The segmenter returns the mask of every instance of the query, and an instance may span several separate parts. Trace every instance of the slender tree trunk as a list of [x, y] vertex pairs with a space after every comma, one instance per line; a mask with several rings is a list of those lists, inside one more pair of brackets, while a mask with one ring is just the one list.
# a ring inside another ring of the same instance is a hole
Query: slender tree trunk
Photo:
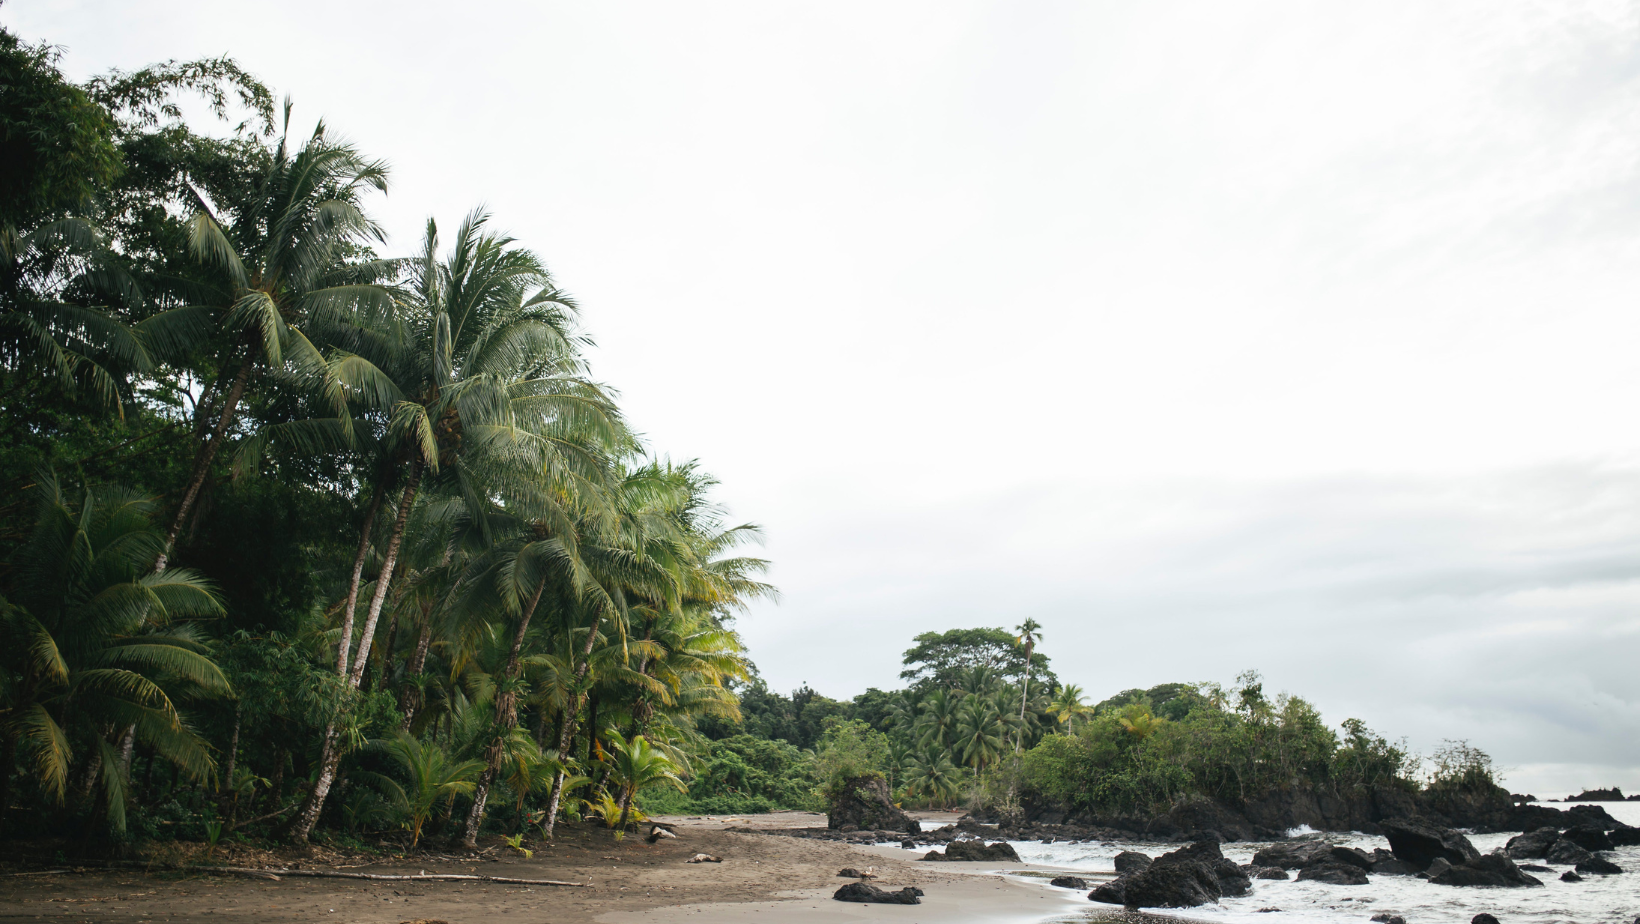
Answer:
[[[412, 461], [410, 474], [405, 487], [361, 637], [347, 681], [349, 687], [356, 690], [359, 686], [370, 649], [375, 629], [396, 563], [407, 519], [418, 489], [423, 469], [421, 459]], [[333, 723], [327, 728], [322, 747], [319, 772], [306, 803], [292, 825], [291, 840], [295, 843], [305, 843], [323, 808], [324, 802], [333, 784], [341, 753], [338, 730]]]
[[362, 525], [360, 542], [356, 554], [344, 607], [344, 614], [336, 664], [336, 671], [339, 676], [345, 676], [347, 672], [358, 595], [364, 566], [368, 553], [374, 520], [381, 506], [385, 493], [385, 484], [378, 479]]
[[225, 399], [221, 413], [210, 437], [197, 452], [189, 482], [171, 525], [167, 531], [161, 552], [155, 562], [154, 573], [164, 572], [169, 556], [205, 481], [211, 465], [218, 453], [226, 433], [234, 418], [238, 404], [243, 397], [251, 370], [252, 361], [248, 358], [241, 364]]
[[423, 670], [430, 643], [430, 603], [424, 606], [420, 620], [416, 645], [407, 665], [405, 682], [400, 701], [403, 715], [401, 730], [408, 732], [412, 726], [422, 704], [422, 696], [420, 687], [412, 683], [410, 679], [421, 674]]
[[621, 813], [618, 825], [618, 831], [626, 831], [632, 803], [636, 787], [629, 785], [623, 787], [621, 799]]
[[222, 801], [222, 812], [228, 819], [228, 826], [232, 827], [233, 817], [237, 811], [237, 802], [238, 794], [234, 784], [242, 714], [242, 701], [236, 702], [235, 714], [225, 768], [225, 781], [226, 789]]
[[509, 685], [519, 671], [521, 650], [531, 619], [544, 591], [546, 582], [543, 577], [522, 614], [502, 674], [504, 689], [498, 694], [496, 702], [497, 720], [501, 733], [485, 754], [487, 765], [476, 784], [473, 802], [461, 839], [461, 845], [469, 849], [475, 849], [477, 835], [483, 819], [489, 788], [498, 774], [504, 756], [503, 737], [517, 725], [516, 693]]
[[3, 745], [0, 749], [0, 834], [4, 834], [5, 826], [9, 814], [11, 795], [11, 781], [16, 763], [17, 749], [17, 736], [9, 731], [5, 734]]
[[349, 679], [352, 687], [358, 688], [368, 658], [374, 633], [394, 572], [407, 520], [414, 503], [424, 468], [422, 461], [418, 458], [411, 463], [411, 471], [405, 487], [389, 541], [384, 560], [361, 635], [358, 652], [354, 660]]
[[[585, 695], [579, 692], [572, 706], [566, 710], [560, 730], [558, 744], [558, 752], [561, 759], [567, 755], [575, 730], [575, 717], [585, 700]], [[565, 778], [565, 771], [560, 767], [554, 778], [543, 831], [544, 837], [551, 838], [561, 800]], [[590, 665], [590, 654], [596, 640], [598, 620], [595, 620], [588, 634], [587, 641], [581, 652], [581, 662], [577, 667], [575, 676], [577, 689], [584, 679]]]

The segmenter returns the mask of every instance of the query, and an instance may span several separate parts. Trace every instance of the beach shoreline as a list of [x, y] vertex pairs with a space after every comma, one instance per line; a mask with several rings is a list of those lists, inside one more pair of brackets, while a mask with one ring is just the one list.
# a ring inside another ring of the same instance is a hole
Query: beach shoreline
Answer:
[[[257, 867], [397, 874], [445, 873], [584, 882], [577, 888], [486, 882], [415, 882], [283, 877], [277, 881], [190, 870], [59, 866], [69, 871], [43, 874], [23, 856], [9, 857], [0, 884], [0, 921], [196, 920], [205, 917], [224, 924], [276, 924], [315, 920], [377, 924], [423, 921], [474, 924], [495, 922], [636, 924], [727, 919], [813, 922], [898, 921], [912, 924], [1040, 921], [1089, 909], [1084, 894], [1000, 873], [997, 864], [920, 862], [912, 851], [783, 836], [778, 829], [824, 825], [824, 817], [803, 812], [758, 816], [667, 818], [679, 836], [649, 845], [641, 835], [616, 841], [609, 831], [585, 825], [564, 827], [550, 846], [539, 846], [532, 857], [487, 842], [483, 854], [471, 856], [420, 855], [350, 862], [294, 851], [264, 857]], [[831, 894], [850, 880], [836, 875], [843, 867], [874, 867], [879, 885], [892, 889], [916, 885], [926, 893], [921, 906], [867, 905], [834, 901]], [[688, 863], [697, 852], [719, 857], [721, 862]], [[219, 853], [216, 864], [249, 862]], [[1010, 864], [1007, 869], [1029, 870], [1030, 864]]]

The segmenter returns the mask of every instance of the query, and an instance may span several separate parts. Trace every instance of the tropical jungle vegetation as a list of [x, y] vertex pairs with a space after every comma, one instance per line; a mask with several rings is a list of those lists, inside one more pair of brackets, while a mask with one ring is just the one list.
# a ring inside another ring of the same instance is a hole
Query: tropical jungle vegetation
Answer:
[[[822, 807], [841, 779], [878, 772], [908, 805], [956, 806], [1048, 798], [1083, 807], [1142, 808], [1192, 794], [1231, 796], [1295, 778], [1365, 786], [1408, 777], [1410, 756], [1353, 720], [1334, 732], [1303, 699], [1266, 696], [1252, 675], [1231, 693], [1211, 684], [1169, 684], [1092, 703], [1053, 673], [1038, 623], [923, 633], [905, 654], [904, 688], [833, 700], [805, 686], [788, 696], [768, 689], [733, 630], [736, 613], [775, 592], [744, 548], [760, 530], [728, 520], [709, 473], [647, 447], [589, 366], [576, 302], [537, 256], [478, 209], [448, 226], [431, 219], [411, 255], [393, 256], [369, 209], [392, 180], [386, 163], [319, 127], [295, 136], [291, 108], [228, 58], [166, 63], [74, 84], [58, 70], [56, 51], [0, 31], [0, 673], [0, 837], [50, 832], [118, 843], [149, 839], [401, 837], [408, 848], [435, 838], [472, 846], [483, 832], [548, 838], [562, 818], [624, 827], [648, 812], [730, 813]], [[208, 125], [182, 117], [189, 101], [203, 101]], [[1449, 772], [1475, 773], [1479, 758], [1461, 758]]]

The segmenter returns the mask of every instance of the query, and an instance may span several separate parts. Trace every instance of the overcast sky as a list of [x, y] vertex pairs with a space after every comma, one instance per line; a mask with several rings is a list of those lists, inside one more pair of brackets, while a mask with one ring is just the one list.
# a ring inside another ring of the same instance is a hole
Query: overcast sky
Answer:
[[901, 653], [922, 630], [1041, 621], [1058, 676], [1101, 698], [1124, 688], [1263, 671], [1267, 688], [1306, 695], [1333, 724], [1353, 715], [1424, 752], [1463, 737], [1494, 754], [1515, 790], [1556, 796], [1586, 785], [1640, 785], [1640, 9], [1634, 3], [1380, 2], [1368, 3], [693, 3], [17, 2], [0, 19], [27, 37], [63, 44], [72, 76], [227, 52], [314, 118], [394, 164], [392, 192], [375, 208], [407, 254], [429, 214], [450, 226], [477, 203], [547, 258], [600, 343], [593, 360], [657, 451], [704, 462], [736, 516], [765, 524], [782, 603], [759, 606], [739, 622], [757, 665], [779, 690], [807, 682], [834, 697], [895, 684]]

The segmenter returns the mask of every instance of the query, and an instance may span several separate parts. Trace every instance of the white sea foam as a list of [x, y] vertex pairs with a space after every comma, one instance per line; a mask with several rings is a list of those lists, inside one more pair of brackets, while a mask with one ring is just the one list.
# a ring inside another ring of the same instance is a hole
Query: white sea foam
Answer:
[[[1609, 855], [1626, 873], [1607, 877], [1589, 874], [1581, 883], [1560, 882], [1559, 875], [1572, 867], [1548, 864], [1555, 872], [1532, 874], [1544, 882], [1544, 888], [1488, 888], [1437, 886], [1412, 876], [1372, 875], [1368, 886], [1338, 886], [1311, 882], [1255, 880], [1250, 896], [1225, 900], [1220, 904], [1165, 913], [1232, 924], [1273, 924], [1277, 920], [1259, 908], [1280, 907], [1284, 924], [1315, 922], [1319, 924], [1364, 924], [1375, 914], [1389, 912], [1401, 915], [1411, 924], [1467, 923], [1476, 913], [1489, 912], [1508, 924], [1629, 924], [1640, 914], [1640, 847], [1623, 847]], [[1022, 860], [1095, 872], [1114, 872], [1114, 856], [1123, 850], [1137, 850], [1153, 856], [1179, 846], [1113, 841], [1083, 844], [1015, 842]], [[1368, 850], [1389, 845], [1383, 837], [1335, 833], [1324, 836], [1330, 842]], [[1620, 822], [1640, 827], [1640, 802], [1632, 803], [1598, 803]], [[1235, 843], [1224, 846], [1225, 855], [1237, 863], [1247, 863], [1263, 844]], [[1476, 848], [1485, 853], [1506, 843], [1511, 834], [1470, 835]]]

